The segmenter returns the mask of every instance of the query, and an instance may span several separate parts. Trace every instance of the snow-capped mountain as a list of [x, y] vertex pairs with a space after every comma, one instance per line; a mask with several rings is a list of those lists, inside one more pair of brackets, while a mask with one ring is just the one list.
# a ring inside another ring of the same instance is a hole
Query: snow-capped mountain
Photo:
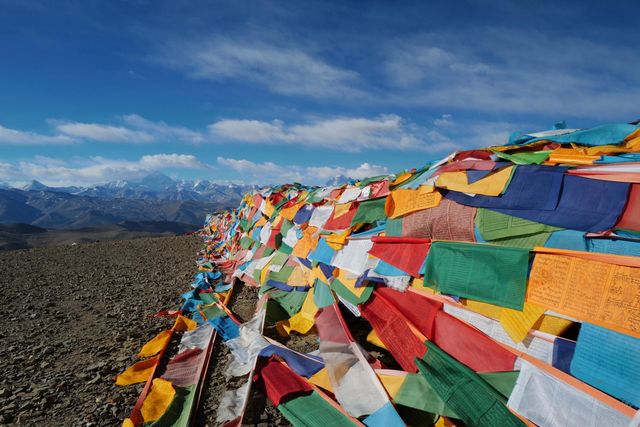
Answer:
[[82, 227], [97, 225], [113, 224], [123, 221], [171, 221], [198, 225], [202, 223], [207, 213], [223, 208], [232, 208], [238, 205], [244, 194], [254, 189], [254, 186], [242, 185], [231, 183], [216, 183], [204, 180], [174, 180], [162, 173], [155, 173], [136, 181], [118, 181], [87, 187], [50, 187], [36, 180], [21, 188], [0, 189], [0, 223], [24, 223], [38, 226], [57, 228]]

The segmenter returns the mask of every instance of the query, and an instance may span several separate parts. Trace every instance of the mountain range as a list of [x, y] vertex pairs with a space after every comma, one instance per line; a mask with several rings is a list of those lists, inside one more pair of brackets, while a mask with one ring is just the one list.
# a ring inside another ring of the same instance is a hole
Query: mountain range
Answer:
[[197, 226], [202, 224], [206, 214], [217, 210], [236, 207], [245, 193], [252, 190], [256, 186], [232, 184], [223, 184], [202, 180], [190, 181], [173, 179], [163, 173], [154, 173], [136, 181], [116, 181], [98, 185], [83, 187], [76, 186], [62, 187], [51, 187], [34, 180], [22, 188], [11, 188], [6, 185], [0, 186], [0, 224], [21, 223], [39, 227], [59, 229], [89, 227], [121, 223], [125, 221], [177, 222]]

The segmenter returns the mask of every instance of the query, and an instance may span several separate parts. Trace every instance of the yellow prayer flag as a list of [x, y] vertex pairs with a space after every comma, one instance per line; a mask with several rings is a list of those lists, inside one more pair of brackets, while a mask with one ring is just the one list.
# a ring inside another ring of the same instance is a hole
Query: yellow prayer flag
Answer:
[[275, 209], [273, 205], [270, 201], [266, 200], [265, 201], [264, 209], [264, 213], [269, 219], [273, 215], [274, 209]]
[[159, 362], [159, 357], [155, 355], [155, 357], [135, 363], [122, 373], [116, 377], [116, 385], [122, 386], [139, 383], [147, 381], [150, 376], [153, 373], [154, 369]]
[[380, 339], [374, 329], [373, 328], [366, 338], [366, 341], [374, 345], [384, 349], [387, 349], [385, 345]]
[[424, 185], [415, 190], [409, 189], [398, 189], [391, 192], [387, 197], [385, 204], [385, 210], [388, 217], [395, 218], [413, 212], [438, 206], [442, 198], [441, 194], [432, 186]]
[[328, 284], [328, 281], [326, 277], [322, 271], [319, 266], [315, 266], [310, 272], [308, 280], [309, 280], [308, 284], [310, 285], [308, 286], [314, 286], [316, 279], [317, 279], [326, 284]]
[[395, 179], [390, 185], [392, 186], [396, 186], [406, 181], [413, 176], [413, 173], [409, 172], [405, 172], [397, 177]]
[[510, 166], [488, 174], [486, 177], [472, 183], [468, 183], [466, 171], [446, 172], [437, 177], [436, 184], [437, 187], [460, 192], [492, 196], [499, 196], [505, 189], [511, 177], [514, 167]]
[[355, 296], [359, 298], [364, 293], [367, 288], [366, 286], [362, 286], [358, 288], [354, 287], [358, 279], [357, 277], [347, 277], [347, 272], [342, 269], [338, 269], [338, 274], [337, 279], [343, 284], [346, 289]]
[[318, 228], [313, 226], [309, 226], [303, 230], [303, 234], [294, 247], [291, 255], [297, 257], [302, 258], [306, 258], [311, 250], [314, 250], [317, 246], [319, 237], [316, 233], [318, 232]]
[[495, 319], [499, 319], [502, 311], [502, 307], [487, 303], [479, 301], [469, 300], [462, 300], [462, 305], [468, 309], [472, 311], [490, 318]]
[[296, 266], [293, 270], [291, 274], [288, 278], [286, 283], [291, 286], [307, 286], [308, 282], [309, 270], [302, 266]]
[[573, 148], [567, 148], [561, 147], [556, 149], [552, 152], [547, 160], [548, 163], [554, 163], [585, 165], [591, 165], [595, 160], [599, 160], [601, 156], [599, 155], [589, 155], [582, 153], [582, 150]]
[[333, 216], [334, 219], [342, 216], [348, 213], [352, 206], [353, 202], [349, 202], [344, 204], [339, 204], [334, 207]]
[[271, 259], [262, 269], [260, 272], [259, 279], [259, 283], [261, 284], [265, 284], [267, 280], [267, 277], [270, 271], [269, 270], [269, 266], [271, 265], [272, 261]]
[[525, 302], [522, 311], [503, 307], [500, 314], [499, 321], [509, 336], [516, 342], [520, 342], [526, 338], [529, 331], [545, 312], [545, 308], [529, 302]]
[[289, 207], [281, 209], [280, 215], [290, 221], [294, 221], [293, 220], [295, 216], [302, 206], [304, 206], [304, 203], [297, 203]]
[[282, 336], [288, 336], [292, 330], [302, 334], [306, 334], [311, 330], [315, 323], [315, 316], [319, 308], [315, 304], [313, 297], [314, 297], [314, 290], [312, 287], [308, 292], [300, 311], [287, 320], [276, 322], [276, 331]]
[[176, 392], [172, 384], [168, 381], [161, 378], [155, 378], [152, 383], [152, 386], [150, 391], [143, 402], [140, 411], [142, 415], [144, 422], [150, 422], [159, 419], [166, 411], [175, 396]]
[[566, 329], [574, 323], [573, 321], [559, 317], [554, 316], [545, 314], [533, 327], [534, 329], [557, 336], [562, 334]]
[[196, 322], [181, 315], [178, 315], [172, 329], [176, 331], [189, 331], [193, 330], [197, 328], [197, 324]]
[[406, 373], [403, 375], [395, 375], [385, 374], [379, 371], [376, 371], [376, 375], [383, 385], [389, 396], [393, 399], [396, 397], [404, 382], [406, 378]]
[[161, 332], [152, 339], [145, 344], [142, 348], [138, 354], [138, 357], [144, 358], [154, 356], [165, 348], [166, 348], [171, 338], [172, 334], [172, 330], [166, 330]]
[[323, 389], [333, 393], [333, 389], [329, 378], [328, 373], [326, 368], [323, 368], [317, 372], [307, 380], [311, 383]]
[[258, 227], [263, 226], [268, 222], [266, 218], [263, 216], [261, 216], [258, 221], [254, 224], [254, 228]]
[[135, 425], [131, 419], [129, 418], [125, 418], [122, 423], [121, 427], [135, 427]]
[[343, 248], [347, 241], [348, 236], [351, 235], [352, 231], [351, 228], [349, 228], [340, 233], [335, 233], [331, 234], [326, 237], [326, 241], [329, 246], [335, 250], [339, 250]]

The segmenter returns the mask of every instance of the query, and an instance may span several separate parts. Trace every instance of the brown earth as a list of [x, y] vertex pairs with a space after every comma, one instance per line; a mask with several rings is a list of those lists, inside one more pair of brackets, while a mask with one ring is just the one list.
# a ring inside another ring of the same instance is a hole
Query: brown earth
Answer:
[[162, 309], [180, 307], [180, 293], [188, 289], [195, 266], [196, 253], [200, 246], [200, 238], [192, 236], [129, 240], [4, 252], [0, 253], [0, 315], [3, 320], [0, 330], [2, 344], [0, 351], [0, 425], [81, 426], [117, 426], [128, 415], [142, 386], [116, 387], [113, 378], [136, 360], [135, 355], [143, 344], [172, 323], [167, 319], [146, 317]]

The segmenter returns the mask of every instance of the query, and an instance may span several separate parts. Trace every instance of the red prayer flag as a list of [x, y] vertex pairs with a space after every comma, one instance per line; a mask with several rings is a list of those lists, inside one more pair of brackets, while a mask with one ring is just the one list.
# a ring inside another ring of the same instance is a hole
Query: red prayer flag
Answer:
[[640, 231], [640, 184], [632, 184], [627, 203], [622, 215], [615, 227], [620, 228]]
[[436, 314], [443, 308], [443, 303], [426, 297], [415, 292], [400, 292], [388, 287], [380, 287], [373, 292], [382, 297], [394, 307], [424, 335], [430, 340], [433, 340], [435, 329], [435, 324]]
[[335, 209], [334, 210], [329, 218], [322, 228], [326, 230], [341, 230], [345, 229], [349, 227], [357, 211], [359, 204], [358, 202], [353, 202], [349, 208], [348, 212], [342, 215], [337, 218], [334, 217]]
[[434, 342], [443, 350], [460, 362], [477, 372], [486, 372], [509, 371], [513, 370], [516, 359], [516, 355], [507, 350], [482, 332], [441, 310], [436, 316]]
[[407, 323], [394, 307], [386, 301], [383, 297], [376, 296], [360, 307], [362, 315], [371, 325], [380, 339], [385, 345], [395, 359], [406, 372], [417, 372], [417, 367], [414, 361], [416, 357], [422, 358], [426, 351], [426, 347], [420, 338], [419, 338], [412, 332]]
[[431, 239], [418, 238], [377, 236], [379, 237], [372, 237], [373, 247], [368, 251], [372, 255], [415, 277], [419, 277], [421, 273], [420, 270], [422, 265], [425, 260], [430, 247]]
[[282, 363], [271, 359], [267, 363], [261, 370], [260, 374], [262, 377], [267, 396], [272, 403], [277, 406], [288, 396], [292, 394], [309, 393], [313, 391], [310, 385], [301, 377]]

